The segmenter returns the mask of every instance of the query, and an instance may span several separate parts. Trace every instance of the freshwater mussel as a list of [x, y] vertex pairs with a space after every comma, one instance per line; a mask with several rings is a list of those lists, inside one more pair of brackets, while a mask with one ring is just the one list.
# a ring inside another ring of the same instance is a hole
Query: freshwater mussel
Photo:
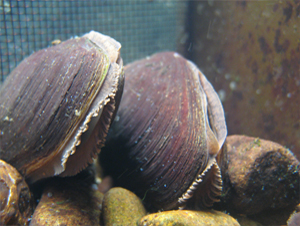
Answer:
[[10, 74], [2, 86], [0, 92], [0, 158], [12, 165], [31, 183], [40, 179], [56, 175], [74, 175], [91, 163], [103, 145], [110, 125], [112, 121], [122, 94], [124, 76], [122, 59], [120, 55], [121, 44], [109, 37], [96, 32], [92, 31], [81, 37], [73, 38], [54, 46], [36, 52], [21, 62]]
[[100, 155], [100, 160], [105, 172], [115, 178], [115, 185], [124, 187], [133, 191], [143, 199], [149, 209], [158, 210], [163, 210], [179, 208], [191, 208], [196, 209], [208, 207], [217, 201], [222, 189], [222, 184], [220, 168], [216, 159], [217, 154], [223, 153], [221, 148], [225, 140], [227, 133], [223, 108], [216, 92], [201, 71], [191, 62], [174, 52], [162, 52], [130, 64], [125, 67], [126, 80], [122, 100], [115, 120], [111, 127], [106, 144]]

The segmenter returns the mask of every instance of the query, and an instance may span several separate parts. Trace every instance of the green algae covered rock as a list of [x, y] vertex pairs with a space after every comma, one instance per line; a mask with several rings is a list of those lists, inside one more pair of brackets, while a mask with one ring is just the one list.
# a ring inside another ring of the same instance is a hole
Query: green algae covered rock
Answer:
[[[277, 143], [268, 140], [240, 135], [232, 135], [227, 137], [226, 143], [228, 158], [228, 177], [229, 183], [224, 183], [222, 199], [221, 205], [225, 201], [224, 209], [232, 213], [251, 215], [255, 214], [259, 214], [265, 211], [269, 211], [273, 212], [278, 209], [294, 209], [297, 205], [299, 201], [300, 171], [299, 173], [300, 163], [296, 158], [288, 149]], [[279, 215], [283, 216], [283, 210]]]
[[212, 210], [208, 211], [201, 211], [179, 210], [172, 211], [167, 211], [158, 213], [154, 213], [146, 216], [141, 219], [138, 225], [141, 226], [171, 226], [175, 225], [186, 226], [200, 225], [204, 226], [208, 226], [212, 225], [217, 226], [239, 226], [240, 224], [232, 217], [222, 212]]
[[112, 225], [116, 226], [121, 225], [119, 226], [130, 225], [136, 225], [141, 218], [146, 215], [146, 211], [140, 199], [133, 193], [123, 188], [117, 187], [109, 190], [105, 195], [103, 201], [103, 218], [105, 226], [112, 226]]

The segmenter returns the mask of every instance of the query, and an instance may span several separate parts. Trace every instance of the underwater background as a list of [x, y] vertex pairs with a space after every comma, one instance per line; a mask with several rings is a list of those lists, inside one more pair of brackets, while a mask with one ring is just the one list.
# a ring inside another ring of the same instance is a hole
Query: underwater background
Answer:
[[[180, 157], [170, 163], [169, 173], [181, 164], [196, 164], [200, 169], [193, 168], [196, 173], [204, 171], [203, 179], [199, 174], [196, 179], [212, 182], [202, 188], [203, 195], [221, 177], [217, 194], [221, 201], [213, 204], [213, 210], [209, 212], [216, 221], [220, 217], [219, 225], [224, 225], [225, 219], [232, 213], [234, 222], [227, 225], [248, 225], [243, 222], [245, 216], [260, 223], [254, 225], [298, 225], [300, 217], [300, 175], [299, 171], [300, 145], [300, 0], [268, 0], [264, 1], [240, 0], [95, 0], [88, 1], [68, 0], [44, 1], [40, 0], [0, 0], [0, 88], [9, 75], [25, 58], [42, 49], [59, 45], [63, 41], [82, 36], [93, 30], [111, 37], [122, 44], [121, 57], [117, 57], [116, 61], [121, 68], [118, 72], [120, 87], [113, 110], [117, 110], [123, 90], [123, 62], [126, 82], [126, 73], [130, 73], [132, 85], [125, 93], [134, 93], [120, 109], [123, 110], [132, 104], [132, 109], [141, 108], [137, 103], [147, 103], [153, 93], [148, 94], [140, 101], [142, 92], [148, 83], [163, 91], [168, 90], [154, 78], [167, 74], [178, 75], [181, 71], [198, 73], [186, 59], [194, 63], [203, 73], [218, 95], [206, 93], [204, 99], [212, 97], [221, 101], [220, 115], [225, 114], [226, 126], [223, 126], [223, 117], [217, 124], [214, 118], [217, 114], [208, 109], [209, 124], [214, 132], [222, 127], [222, 138], [227, 137], [224, 145], [212, 159], [212, 164], [206, 169], [206, 162], [203, 166], [194, 160], [201, 157], [204, 152], [186, 159], [185, 148], [182, 153], [174, 151]], [[34, 209], [40, 201], [46, 205], [39, 207], [32, 225], [44, 225], [39, 220], [55, 204], [70, 214], [70, 219], [76, 221], [74, 212], [83, 210], [92, 214], [95, 221], [82, 220], [86, 222], [110, 222], [101, 215], [110, 207], [109, 199], [112, 203], [127, 196], [136, 202], [132, 208], [137, 209], [131, 222], [137, 221], [150, 212], [146, 203], [152, 199], [151, 192], [164, 194], [169, 184], [165, 182], [156, 188], [152, 188], [152, 178], [156, 183], [160, 178], [156, 174], [167, 168], [167, 158], [161, 158], [148, 168], [152, 156], [146, 146], [138, 144], [145, 147], [140, 158], [133, 158], [125, 152], [118, 156], [108, 148], [102, 148], [99, 159], [93, 156], [94, 162], [84, 171], [73, 177], [63, 178], [52, 178], [32, 183], [22, 173], [18, 176], [26, 190], [20, 197], [30, 197], [18, 207], [30, 206], [24, 225], [29, 224]], [[133, 177], [134, 184], [130, 179], [128, 187], [140, 184], [139, 176], [151, 185], [142, 189], [138, 197], [127, 190], [110, 189], [115, 181], [127, 173]], [[6, 186], [2, 178], [7, 169], [1, 159], [11, 154], [2, 147], [3, 134], [10, 129], [1, 126], [13, 123], [14, 117], [0, 117], [0, 190], [5, 192]], [[121, 131], [122, 115], [112, 111], [111, 115], [114, 120], [108, 138], [115, 132]], [[185, 219], [192, 214], [194, 219], [203, 218], [201, 211], [176, 213], [173, 217], [178, 220]], [[180, 87], [187, 82], [191, 88], [190, 78], [184, 77], [181, 83], [176, 76], [164, 84]], [[152, 133], [151, 126], [132, 131], [138, 137], [133, 146], [145, 137], [134, 132]], [[147, 118], [140, 114], [134, 117], [128, 113], [133, 122]], [[119, 148], [123, 152], [122, 140], [105, 143], [115, 148], [116, 143], [122, 144]], [[184, 191], [183, 197], [189, 197], [195, 187]], [[124, 201], [129, 216], [131, 201]], [[69, 205], [69, 200], [78, 200], [78, 206]], [[288, 224], [287, 220], [293, 212], [296, 217]], [[203, 142], [198, 125], [199, 134], [195, 140]], [[6, 106], [0, 102], [0, 113]], [[183, 175], [178, 181], [182, 182], [187, 176]], [[76, 109], [74, 119], [81, 112]], [[207, 92], [207, 86], [201, 84], [202, 88]], [[121, 49], [115, 44], [116, 53]], [[112, 208], [122, 205], [116, 202]], [[220, 211], [227, 213], [224, 219]], [[143, 173], [149, 173], [147, 177], [143, 178]], [[190, 175], [193, 170], [182, 174]], [[179, 102], [175, 97], [174, 106]], [[215, 197], [212, 191], [208, 196]], [[12, 90], [8, 88], [13, 95], [15, 85]], [[177, 188], [170, 191], [177, 193]], [[119, 211], [110, 215], [118, 215]], [[94, 200], [91, 206], [89, 200]], [[181, 98], [180, 91], [177, 99]], [[163, 66], [169, 64], [173, 67]], [[172, 102], [166, 99], [168, 104]]]
[[122, 56], [125, 64], [157, 52], [169, 50], [177, 51], [197, 64], [211, 82], [221, 98], [225, 111], [229, 134], [246, 134], [276, 141], [289, 148], [300, 158], [300, 111], [298, 105], [300, 101], [299, 89], [300, 83], [299, 43], [300, 15], [300, 8], [299, 1], [196, 1], [154, 0], [137, 1], [133, 0], [69, 1], [8, 1], [2, 0], [0, 4], [0, 60], [1, 64], [0, 73], [0, 78], [2, 82], [13, 68], [23, 59], [35, 51], [48, 46], [55, 40], [63, 40], [95, 30], [113, 37], [122, 44]]

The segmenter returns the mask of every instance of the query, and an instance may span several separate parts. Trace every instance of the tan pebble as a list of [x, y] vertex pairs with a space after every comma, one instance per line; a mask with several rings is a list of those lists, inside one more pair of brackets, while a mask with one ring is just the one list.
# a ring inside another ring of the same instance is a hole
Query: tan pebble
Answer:
[[141, 218], [146, 215], [146, 211], [140, 199], [133, 193], [123, 188], [118, 187], [110, 189], [104, 196], [103, 203], [103, 218], [105, 226], [112, 226], [112, 225], [116, 226], [121, 225], [119, 226], [130, 225], [136, 225]]
[[41, 225], [62, 225], [66, 226], [81, 225], [99, 225], [102, 205], [103, 194], [93, 188], [91, 183], [86, 183], [82, 180], [80, 180], [76, 177], [70, 177], [66, 178], [55, 178], [48, 183], [45, 188], [41, 199], [32, 217], [31, 226]]
[[239, 226], [240, 224], [232, 217], [222, 212], [213, 210], [207, 211], [200, 211], [178, 210], [168, 211], [156, 213], [151, 214], [146, 216], [141, 219], [138, 225], [141, 226], [171, 226], [175, 225], [186, 226], [200, 225], [205, 226], [212, 226], [210, 225], [219, 226]]

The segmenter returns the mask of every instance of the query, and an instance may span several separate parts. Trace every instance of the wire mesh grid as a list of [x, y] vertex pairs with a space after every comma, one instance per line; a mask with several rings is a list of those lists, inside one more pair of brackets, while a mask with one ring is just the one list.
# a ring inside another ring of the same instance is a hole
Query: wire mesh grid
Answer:
[[1, 71], [0, 84], [22, 59], [40, 49], [51, 45], [52, 40], [65, 40], [77, 35], [79, 36], [92, 30], [95, 30], [110, 36], [122, 43], [122, 57], [125, 64], [137, 59], [141, 58], [159, 51], [170, 50], [176, 50], [178, 41], [184, 32], [184, 25], [185, 13], [187, 6], [187, 1], [163, 0], [97, 0], [83, 1], [85, 0], [51, 1], [38, 0], [8, 1], [0, 0], [0, 45]]

